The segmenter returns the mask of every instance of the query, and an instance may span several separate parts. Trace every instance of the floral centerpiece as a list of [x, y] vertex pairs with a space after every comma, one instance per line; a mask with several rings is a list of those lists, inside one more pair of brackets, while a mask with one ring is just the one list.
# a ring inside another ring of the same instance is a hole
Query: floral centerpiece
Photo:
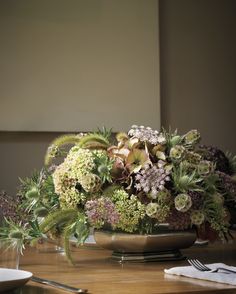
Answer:
[[[142, 234], [158, 232], [160, 223], [168, 223], [170, 228], [178, 230], [196, 226], [199, 233], [204, 232], [210, 236], [217, 234], [221, 238], [225, 238], [229, 232], [230, 222], [230, 213], [236, 202], [236, 183], [233, 176], [236, 171], [236, 158], [230, 155], [226, 156], [222, 151], [216, 148], [199, 145], [200, 135], [197, 130], [192, 130], [185, 134], [181, 135], [163, 130], [159, 132], [148, 127], [134, 125], [127, 133], [118, 133], [115, 138], [111, 136], [111, 132], [104, 129], [96, 133], [80, 134], [72, 134], [59, 137], [49, 146], [45, 158], [45, 166], [43, 170], [22, 181], [19, 193], [23, 210], [28, 212], [28, 218], [18, 226], [8, 219], [5, 227], [0, 233], [2, 237], [22, 238], [27, 241], [50, 234], [51, 238], [62, 234], [64, 241], [64, 247], [70, 260], [69, 241], [72, 234], [77, 240], [78, 244], [83, 243], [88, 236], [91, 228]], [[58, 162], [60, 156], [63, 160]]]

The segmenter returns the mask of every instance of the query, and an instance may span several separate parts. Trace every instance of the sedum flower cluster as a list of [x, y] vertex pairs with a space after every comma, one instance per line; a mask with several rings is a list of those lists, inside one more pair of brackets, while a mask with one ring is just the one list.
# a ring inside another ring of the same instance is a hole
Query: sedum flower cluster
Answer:
[[[116, 134], [116, 141], [105, 128], [96, 133], [80, 134], [72, 134], [57, 138], [49, 147], [45, 159], [46, 180], [31, 182], [20, 191], [21, 197], [26, 199], [27, 209], [37, 218], [37, 212], [44, 212], [44, 219], [39, 227], [43, 234], [58, 229], [68, 242], [68, 236], [74, 235], [80, 244], [86, 238], [92, 228], [144, 234], [158, 231], [160, 223], [168, 223], [170, 228], [176, 230], [194, 227], [211, 235], [216, 234], [223, 238], [227, 235], [231, 224], [231, 215], [236, 203], [236, 185], [234, 176], [236, 172], [236, 157], [210, 146], [199, 145], [200, 135], [197, 130], [191, 130], [184, 135], [164, 130], [158, 131], [148, 127], [133, 125], [129, 131]], [[58, 165], [51, 165], [54, 158]]]

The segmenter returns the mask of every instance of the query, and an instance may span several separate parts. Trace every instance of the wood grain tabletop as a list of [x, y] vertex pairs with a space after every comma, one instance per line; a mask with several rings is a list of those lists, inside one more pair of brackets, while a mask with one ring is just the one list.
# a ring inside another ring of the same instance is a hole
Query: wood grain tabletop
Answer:
[[[125, 294], [142, 293], [146, 294], [169, 293], [236, 293], [236, 287], [224, 284], [164, 274], [164, 269], [176, 266], [182, 266], [187, 265], [187, 260], [177, 261], [154, 262], [142, 263], [125, 263], [121, 264], [111, 259], [111, 251], [103, 250], [95, 245], [91, 245], [78, 248], [72, 247], [74, 259], [76, 260], [76, 266], [73, 266], [68, 263], [63, 253], [51, 252], [40, 252], [35, 248], [26, 248], [24, 255], [21, 259], [20, 268], [31, 272], [36, 276], [67, 284], [71, 286], [88, 289], [89, 293], [104, 294]], [[222, 262], [227, 264], [236, 266], [236, 242], [233, 241], [228, 244], [218, 242], [204, 246], [194, 246], [181, 252], [188, 258], [198, 258], [202, 261], [207, 263]], [[18, 292], [22, 294], [29, 293], [47, 294], [62, 293], [66, 293], [65, 291], [59, 290], [30, 281]]]

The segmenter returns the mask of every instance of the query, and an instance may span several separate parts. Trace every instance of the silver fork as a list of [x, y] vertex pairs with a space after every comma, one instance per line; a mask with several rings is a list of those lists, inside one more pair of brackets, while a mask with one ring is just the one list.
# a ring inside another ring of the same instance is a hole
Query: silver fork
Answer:
[[215, 269], [211, 269], [202, 263], [197, 259], [187, 259], [188, 263], [198, 270], [203, 272], [205, 271], [211, 273], [215, 273], [219, 271], [222, 271], [226, 273], [235, 273], [236, 275], [236, 271], [231, 270], [226, 268], [219, 267]]

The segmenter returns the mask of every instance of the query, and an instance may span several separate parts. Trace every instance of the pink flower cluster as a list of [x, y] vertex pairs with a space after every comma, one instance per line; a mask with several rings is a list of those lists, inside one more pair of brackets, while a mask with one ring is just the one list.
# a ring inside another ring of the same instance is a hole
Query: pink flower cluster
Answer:
[[108, 198], [102, 197], [101, 198], [87, 201], [86, 205], [85, 206], [85, 212], [89, 220], [90, 224], [96, 228], [100, 228], [101, 227], [105, 224], [110, 224], [113, 228], [118, 223], [119, 219], [119, 213], [116, 211], [114, 203]]

